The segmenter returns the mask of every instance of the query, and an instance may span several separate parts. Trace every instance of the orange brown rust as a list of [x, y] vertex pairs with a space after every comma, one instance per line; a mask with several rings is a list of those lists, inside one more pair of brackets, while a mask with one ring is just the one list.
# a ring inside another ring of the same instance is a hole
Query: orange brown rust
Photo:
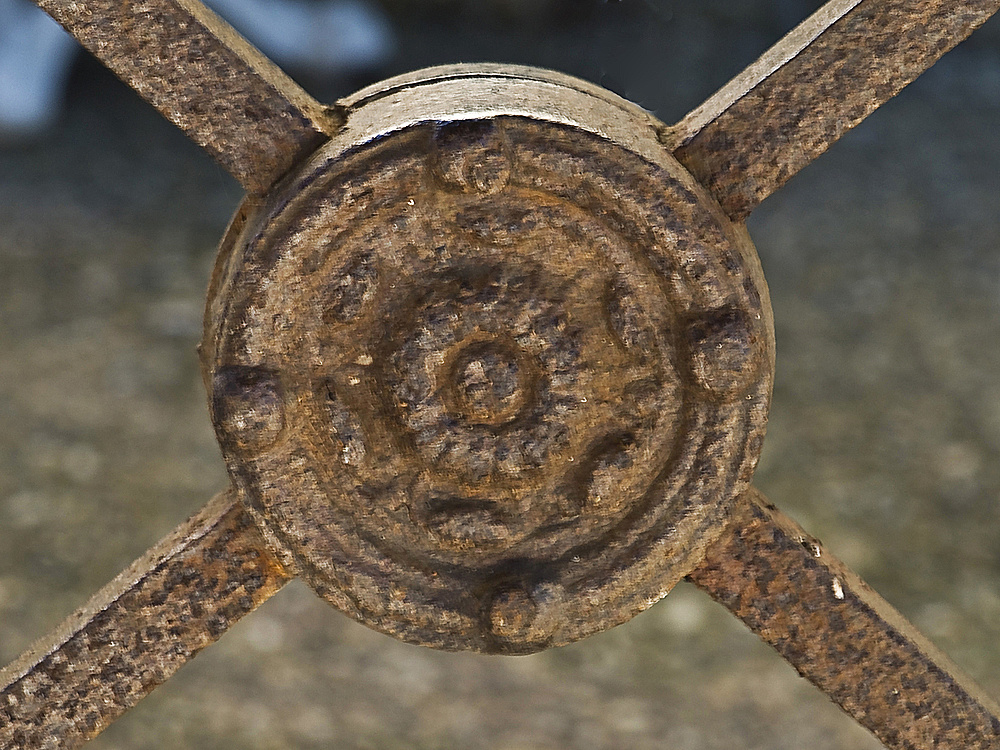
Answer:
[[104, 588], [54, 632], [0, 672], [0, 749], [73, 748], [91, 739], [206, 646], [217, 640], [232, 624], [274, 594], [289, 579], [282, 568], [267, 551], [261, 537], [232, 489], [217, 496], [198, 514], [184, 523]]
[[997, 10], [1000, 0], [833, 0], [729, 85], [672, 129], [606, 91], [560, 74], [510, 66], [453, 66], [417, 72], [365, 89], [333, 110], [321, 107], [195, 0], [37, 0], [95, 54], [238, 178], [250, 193], [222, 242], [206, 305], [202, 363], [216, 432], [235, 485], [139, 560], [54, 633], [0, 673], [0, 748], [74, 747], [89, 739], [296, 574], [331, 603], [372, 628], [437, 648], [526, 653], [566, 643], [624, 621], [660, 598], [685, 574], [730, 608], [805, 675], [892, 748], [957, 750], [1000, 747], [998, 710], [886, 603], [749, 487], [763, 440], [775, 361], [771, 310], [756, 253], [739, 219]]
[[333, 110], [323, 107], [217, 16], [195, 0], [38, 0], [37, 4], [56, 19], [93, 54], [224, 167], [251, 193], [263, 192], [339, 128], [341, 117]]
[[773, 349], [770, 306], [755, 251], [741, 226], [733, 225], [656, 140], [656, 122], [635, 107], [568, 77], [537, 71], [521, 79], [487, 65], [426, 71], [424, 81], [389, 81], [352, 112], [342, 137], [336, 137], [224, 241], [213, 281], [203, 352], [217, 433], [229, 470], [271, 546], [325, 599], [363, 623], [406, 640], [439, 648], [522, 654], [566, 643], [623, 622], [662, 597], [699, 560], [717, 535], [728, 500], [748, 486], [759, 453], [770, 395]]
[[966, 677], [890, 605], [813, 539], [754, 490], [738, 499], [727, 532], [689, 579], [733, 612], [808, 679], [892, 750], [994, 750], [1000, 746], [1000, 708]]
[[675, 126], [664, 130], [663, 142], [720, 203], [730, 217], [742, 220], [763, 200], [914, 79], [1000, 9], [1000, 0], [832, 0], [766, 52], [759, 60]]

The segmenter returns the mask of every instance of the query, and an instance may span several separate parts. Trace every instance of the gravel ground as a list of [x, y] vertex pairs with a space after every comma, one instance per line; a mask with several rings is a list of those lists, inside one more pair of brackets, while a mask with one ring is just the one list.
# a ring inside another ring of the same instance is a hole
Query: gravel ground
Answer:
[[[771, 287], [779, 360], [769, 434], [757, 476], [757, 485], [866, 579], [994, 695], [1000, 695], [1000, 247], [1000, 26], [996, 19], [763, 204], [749, 221]], [[94, 62], [82, 61], [74, 72], [66, 114], [57, 130], [30, 146], [0, 150], [0, 663], [8, 662], [224, 485], [226, 479], [209, 424], [194, 351], [213, 248], [242, 192], [232, 179]], [[516, 748], [835, 749], [880, 747], [719, 606], [686, 584], [630, 623], [578, 644], [531, 657], [507, 658], [438, 653], [397, 642], [356, 625], [293, 583], [94, 741], [92, 748]], [[386, 74], [434, 63], [488, 59], [552, 66], [606, 85], [672, 121], [697, 104], [812, 9], [814, 2], [583, 2], [530, 10], [530, 3], [495, 3], [481, 15], [453, 2], [424, 6], [393, 2], [400, 51]], [[309, 80], [307, 85], [328, 100], [362, 81]]]

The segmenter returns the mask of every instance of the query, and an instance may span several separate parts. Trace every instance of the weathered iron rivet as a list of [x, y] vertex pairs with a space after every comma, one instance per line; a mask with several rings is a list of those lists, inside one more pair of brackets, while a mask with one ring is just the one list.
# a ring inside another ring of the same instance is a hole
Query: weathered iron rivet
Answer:
[[689, 351], [689, 361], [692, 375], [699, 386], [717, 395], [732, 397], [740, 394], [756, 377], [761, 359], [759, 339], [760, 335], [747, 313], [737, 308], [721, 308], [701, 315], [689, 323], [686, 334]]
[[515, 344], [500, 337], [481, 335], [470, 337], [458, 343], [445, 357], [442, 375], [444, 396], [451, 410], [460, 418], [472, 423], [499, 426], [515, 420], [533, 400], [534, 368], [526, 355]]
[[530, 635], [532, 627], [538, 617], [538, 605], [529, 592], [519, 587], [503, 588], [494, 595], [489, 604], [487, 617], [489, 630], [494, 636], [509, 640], [525, 640]]
[[284, 412], [280, 390], [275, 374], [263, 368], [247, 366], [231, 365], [219, 368], [213, 379], [212, 408], [220, 439], [233, 444], [240, 449], [253, 451], [267, 448], [276, 441], [284, 426]]
[[433, 161], [433, 171], [446, 186], [463, 190], [471, 190], [484, 194], [494, 194], [503, 190], [509, 182], [512, 171], [511, 157], [508, 144], [502, 130], [490, 121], [475, 120], [450, 123], [438, 126], [434, 136], [436, 152]]
[[466, 180], [469, 185], [480, 192], [490, 194], [498, 192], [506, 186], [510, 178], [511, 172], [509, 157], [499, 148], [491, 148], [483, 151], [477, 158], [468, 160], [466, 170]]

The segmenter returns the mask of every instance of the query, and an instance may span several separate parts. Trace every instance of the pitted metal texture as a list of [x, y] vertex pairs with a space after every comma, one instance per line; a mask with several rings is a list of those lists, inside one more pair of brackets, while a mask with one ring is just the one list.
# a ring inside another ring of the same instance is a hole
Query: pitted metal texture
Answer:
[[526, 654], [610, 627], [649, 606], [685, 574], [740, 617], [798, 670], [893, 749], [994, 747], [1000, 729], [1000, 709], [885, 602], [749, 486], [763, 437], [773, 370], [773, 335], [766, 287], [742, 221], [755, 206], [1000, 8], [1000, 0], [831, 0], [697, 109], [670, 128], [600, 87], [547, 71], [513, 66], [446, 66], [392, 78], [325, 108], [313, 100], [196, 0], [37, 2], [241, 182], [249, 192], [221, 246], [206, 309], [202, 361], [215, 427], [235, 485], [154, 547], [54, 631], [0, 672], [0, 747], [75, 747], [89, 739], [296, 574], [355, 619], [409, 641], [444, 648]]
[[[774, 340], [767, 293], [752, 244], [652, 137], [639, 153], [596, 133], [597, 127], [517, 114], [429, 119], [417, 108], [412, 123], [346, 147], [335, 139], [246, 224], [220, 262], [206, 336], [214, 418], [228, 465], [261, 528], [289, 565], [331, 603], [369, 625], [404, 639], [441, 648], [524, 653], [571, 641], [625, 621], [663, 596], [704, 555], [730, 499], [748, 486], [761, 446], [771, 386]], [[560, 94], [603, 116], [610, 104], [561, 83]], [[466, 87], [461, 78], [432, 85]]]

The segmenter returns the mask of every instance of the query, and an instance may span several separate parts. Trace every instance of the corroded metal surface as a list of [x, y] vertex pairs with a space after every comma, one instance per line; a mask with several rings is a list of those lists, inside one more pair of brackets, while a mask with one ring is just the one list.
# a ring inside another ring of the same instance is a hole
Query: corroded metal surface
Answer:
[[664, 143], [718, 201], [730, 217], [743, 218], [775, 190], [923, 72], [1000, 8], [1000, 0], [832, 0], [780, 41], [738, 77], [677, 124], [664, 132]]
[[237, 177], [251, 193], [224, 239], [210, 289], [202, 354], [216, 432], [246, 508], [227, 492], [134, 565], [53, 635], [0, 674], [0, 746], [73, 746], [92, 736], [296, 573], [334, 605], [373, 627], [424, 645], [520, 654], [564, 643], [623, 621], [654, 602], [686, 574], [731, 608], [809, 678], [893, 748], [998, 747], [998, 711], [883, 602], [796, 527], [748, 490], [764, 431], [774, 363], [770, 309], [756, 254], [738, 219], [983, 21], [1000, 2], [833, 1], [682, 123], [670, 129], [609, 93], [557, 74], [492, 66], [437, 69], [366, 89], [332, 112], [315, 103], [194, 0], [38, 2]]
[[[379, 125], [361, 133], [352, 122], [244, 226], [217, 264], [204, 344], [216, 429], [232, 475], [283, 561], [328, 601], [366, 624], [410, 641], [444, 648], [523, 653], [565, 643], [622, 622], [659, 599], [696, 564], [719, 531], [727, 500], [749, 485], [761, 445], [771, 385], [773, 338], [767, 293], [753, 247], [658, 144], [649, 116], [584, 92], [582, 83], [546, 72], [545, 81], [469, 76], [483, 71], [473, 65], [412, 93], [369, 99], [352, 117]], [[616, 119], [629, 148], [597, 135]], [[489, 97], [498, 111], [524, 110], [525, 115], [482, 117]], [[444, 101], [451, 123], [433, 109]], [[531, 103], [540, 89], [546, 103]]]
[[53, 632], [0, 673], [0, 749], [72, 748], [95, 736], [202, 649], [219, 638], [232, 624], [275, 593], [289, 579], [280, 565], [268, 553], [255, 527], [232, 490], [221, 494], [144, 555]]
[[727, 532], [689, 579], [733, 612], [800, 672], [892, 749], [983, 750], [1000, 747], [1000, 708], [966, 677], [893, 608], [804, 531], [765, 500], [761, 494], [752, 490], [738, 501]]
[[285, 74], [197, 0], [38, 0], [37, 4], [62, 24], [92, 53], [230, 172], [250, 192], [262, 192], [321, 143], [341, 124], [339, 115], [315, 101]]

